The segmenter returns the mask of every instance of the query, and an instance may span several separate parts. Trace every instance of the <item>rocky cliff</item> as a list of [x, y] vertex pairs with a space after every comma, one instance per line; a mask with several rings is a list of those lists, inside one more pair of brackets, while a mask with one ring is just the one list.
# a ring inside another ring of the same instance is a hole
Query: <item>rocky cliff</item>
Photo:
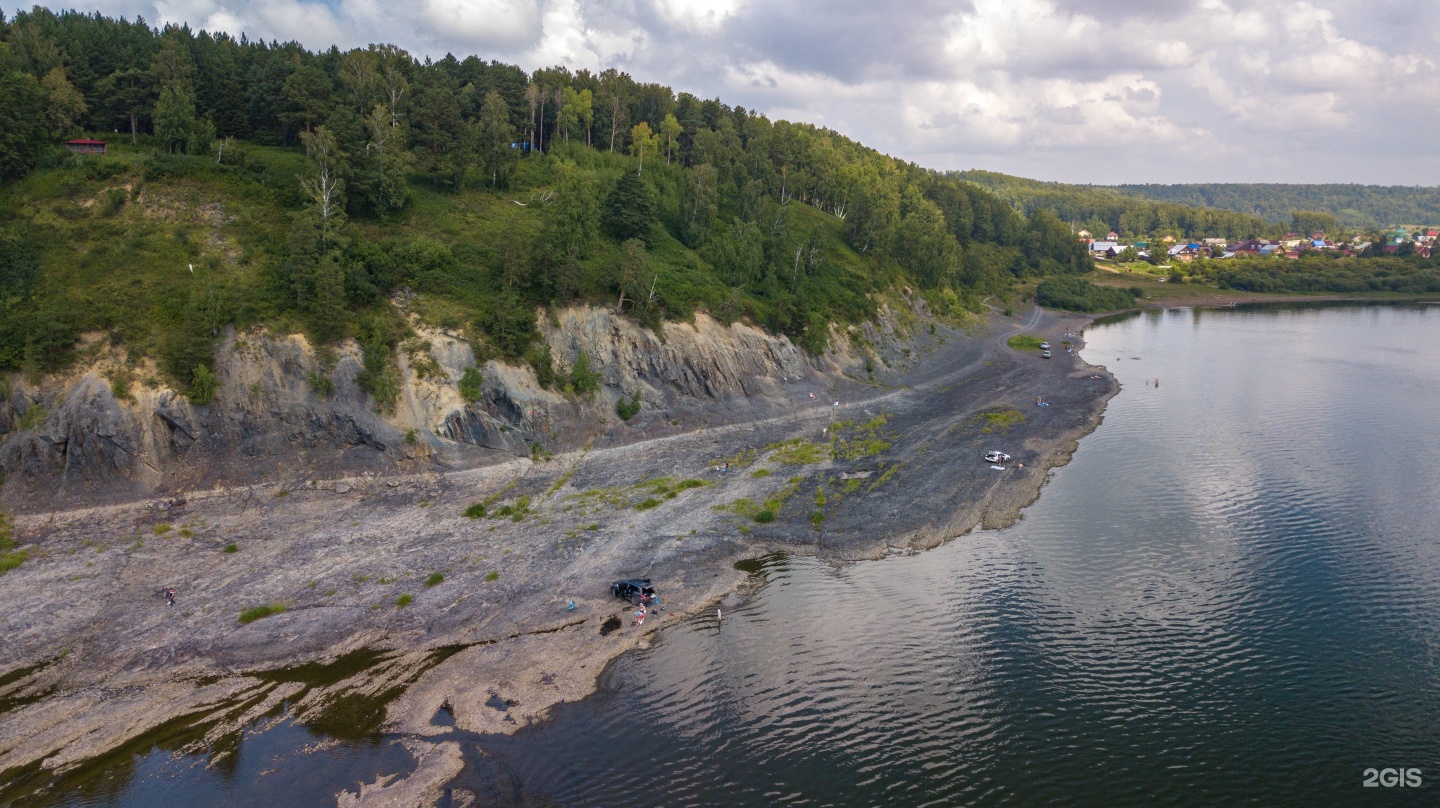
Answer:
[[[665, 323], [658, 333], [599, 308], [570, 308], [542, 317], [541, 329], [561, 374], [568, 374], [583, 351], [602, 380], [601, 390], [585, 397], [541, 386], [530, 367], [485, 361], [480, 399], [467, 403], [457, 386], [476, 359], [471, 344], [458, 335], [412, 323], [418, 337], [397, 353], [402, 388], [393, 412], [382, 412], [355, 382], [364, 356], [352, 340], [323, 357], [301, 335], [279, 335], [259, 329], [227, 334], [216, 350], [217, 395], [207, 406], [197, 406], [150, 374], [145, 381], [120, 386], [111, 382], [125, 357], [110, 349], [90, 351], [91, 361], [69, 373], [31, 381], [15, 376], [0, 407], [0, 464], [6, 479], [0, 497], [10, 507], [29, 510], [126, 499], [239, 482], [296, 481], [398, 467], [458, 467], [596, 442], [613, 445], [691, 427], [783, 411], [797, 382], [814, 391], [831, 385], [857, 360], [846, 353], [810, 358], [789, 341], [743, 324], [724, 325], [700, 313], [692, 323]], [[627, 423], [616, 416], [616, 400], [639, 396], [641, 412]]]

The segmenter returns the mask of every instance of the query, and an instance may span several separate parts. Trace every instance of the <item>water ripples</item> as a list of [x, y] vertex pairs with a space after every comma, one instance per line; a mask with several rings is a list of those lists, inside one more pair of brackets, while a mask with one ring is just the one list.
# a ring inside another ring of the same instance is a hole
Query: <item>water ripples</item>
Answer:
[[1091, 331], [1086, 357], [1127, 357], [1111, 367], [1124, 385], [1099, 428], [1016, 527], [977, 533], [930, 552], [836, 569], [811, 559], [774, 558], [760, 574], [768, 580], [754, 600], [718, 624], [699, 619], [668, 629], [654, 647], [616, 662], [597, 697], [558, 709], [555, 721], [485, 745], [530, 798], [570, 805], [628, 805], [632, 788], [663, 805], [1008, 805], [1357, 804], [1383, 795], [1387, 804], [1433, 804], [1434, 787], [1382, 795], [1358, 788], [1364, 766], [1426, 766], [1440, 779], [1440, 504], [1440, 411], [1425, 396], [1440, 386], [1440, 352], [1395, 352], [1386, 346], [1433, 344], [1440, 332], [1436, 311], [1337, 309], [1319, 311], [1158, 314]]

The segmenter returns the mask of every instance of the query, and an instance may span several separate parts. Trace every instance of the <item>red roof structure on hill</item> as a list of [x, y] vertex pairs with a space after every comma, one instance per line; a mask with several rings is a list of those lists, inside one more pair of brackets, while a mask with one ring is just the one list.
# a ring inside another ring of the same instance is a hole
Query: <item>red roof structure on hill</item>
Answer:
[[107, 153], [107, 143], [103, 141], [91, 139], [75, 139], [64, 142], [64, 146], [70, 151], [80, 153], [94, 153], [103, 154]]

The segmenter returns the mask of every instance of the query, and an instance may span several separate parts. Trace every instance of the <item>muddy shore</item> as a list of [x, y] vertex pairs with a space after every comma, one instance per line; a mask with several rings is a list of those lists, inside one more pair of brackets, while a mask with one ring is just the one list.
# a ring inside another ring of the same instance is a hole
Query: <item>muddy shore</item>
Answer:
[[[406, 735], [418, 769], [408, 777], [337, 796], [344, 805], [430, 805], [462, 764], [452, 732], [504, 733], [543, 718], [551, 705], [588, 696], [606, 664], [679, 617], [712, 609], [747, 580], [735, 562], [780, 550], [845, 562], [931, 547], [974, 528], [1009, 525], [1038, 495], [1050, 469], [1067, 462], [1081, 437], [1094, 429], [1117, 386], [1110, 375], [1063, 350], [1089, 319], [1036, 309], [961, 333], [940, 329], [905, 373], [837, 388], [794, 383], [787, 414], [694, 429], [657, 438], [457, 471], [278, 483], [192, 492], [180, 497], [17, 517], [16, 543], [31, 550], [31, 560], [0, 578], [7, 652], [0, 664], [0, 804], [45, 789], [73, 771], [180, 721], [208, 727], [188, 748], [198, 751], [285, 701], [317, 716], [364, 701], [382, 705], [385, 730]], [[630, 606], [609, 596], [611, 580], [649, 576], [661, 590], [664, 611], [633, 627]], [[1012, 349], [1005, 339], [1021, 331], [1051, 340], [1054, 359]], [[370, 653], [368, 665], [330, 675], [322, 665]], [[991, 448], [1015, 458], [1000, 471], [980, 459]], [[277, 612], [242, 624], [241, 611], [268, 605]], [[167, 585], [177, 590], [173, 608], [158, 593]], [[478, 503], [486, 515], [465, 516]]]

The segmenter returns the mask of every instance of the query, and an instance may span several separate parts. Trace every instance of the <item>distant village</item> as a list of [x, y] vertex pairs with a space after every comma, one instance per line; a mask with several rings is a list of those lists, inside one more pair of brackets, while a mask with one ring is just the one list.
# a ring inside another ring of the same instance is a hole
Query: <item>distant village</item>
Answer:
[[[1223, 238], [1207, 238], [1186, 242], [1169, 235], [1151, 241], [1145, 240], [1122, 242], [1115, 231], [1108, 232], [1103, 239], [1096, 238], [1090, 231], [1082, 229], [1075, 234], [1089, 249], [1091, 256], [1097, 260], [1152, 260], [1156, 250], [1163, 250], [1160, 260], [1187, 262], [1202, 258], [1219, 259], [1252, 256], [1298, 259], [1307, 253], [1314, 252], [1340, 256], [1358, 256], [1370, 250], [1375, 242], [1368, 236], [1357, 236], [1348, 241], [1331, 241], [1323, 231], [1308, 235], [1291, 232], [1276, 240], [1252, 239], [1232, 243]], [[1389, 255], [1415, 255], [1428, 258], [1440, 235], [1440, 229], [1418, 228], [1413, 230], [1398, 229], [1382, 234], [1381, 253]]]

